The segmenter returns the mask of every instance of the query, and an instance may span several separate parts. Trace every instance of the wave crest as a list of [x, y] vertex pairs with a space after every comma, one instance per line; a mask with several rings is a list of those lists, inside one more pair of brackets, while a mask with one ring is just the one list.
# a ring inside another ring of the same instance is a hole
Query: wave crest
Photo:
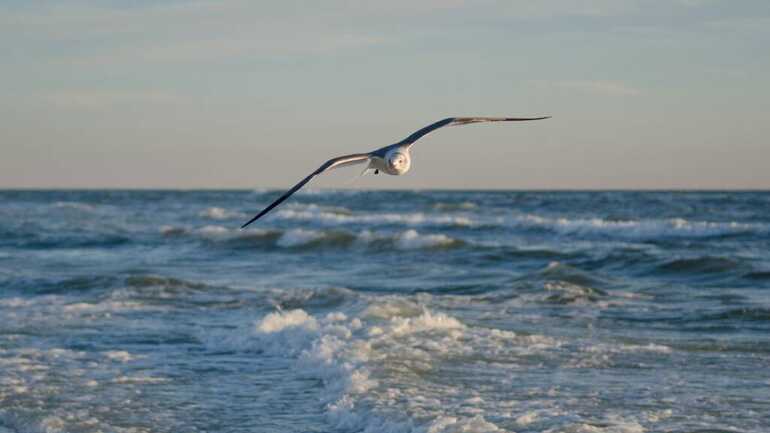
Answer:
[[238, 248], [260, 247], [269, 248], [273, 247], [287, 249], [328, 248], [335, 247], [340, 248], [369, 247], [381, 249], [413, 250], [418, 249], [443, 249], [464, 246], [466, 242], [441, 233], [424, 234], [412, 229], [393, 233], [365, 230], [355, 233], [343, 230], [318, 230], [301, 228], [284, 230], [276, 229], [267, 230], [261, 229], [233, 229], [216, 225], [209, 225], [195, 229], [167, 226], [161, 227], [161, 232], [164, 236], [177, 237], [190, 235], [206, 241]]
[[610, 236], [633, 240], [671, 237], [676, 238], [689, 237], [710, 237], [756, 233], [767, 234], [770, 230], [767, 225], [735, 222], [721, 222], [691, 221], [681, 218], [654, 220], [608, 220], [600, 218], [572, 219], [562, 217], [556, 218], [546, 217], [530, 214], [513, 217], [513, 224], [531, 228], [540, 228], [553, 231], [561, 234], [600, 235]]
[[465, 227], [474, 225], [473, 221], [468, 217], [437, 214], [428, 214], [419, 212], [413, 213], [388, 213], [364, 214], [342, 213], [318, 207], [307, 207], [302, 209], [280, 209], [275, 214], [275, 218], [287, 220], [313, 221], [324, 225], [337, 224], [396, 225], [423, 226], [454, 226]]
[[199, 217], [214, 220], [244, 219], [248, 216], [244, 213], [235, 211], [231, 211], [220, 207], [210, 207], [199, 212]]

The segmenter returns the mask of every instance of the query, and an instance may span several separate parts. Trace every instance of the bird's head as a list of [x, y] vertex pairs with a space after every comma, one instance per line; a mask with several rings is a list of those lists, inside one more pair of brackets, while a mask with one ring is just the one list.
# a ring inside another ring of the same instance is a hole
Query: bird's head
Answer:
[[406, 173], [409, 169], [411, 163], [409, 154], [405, 152], [397, 151], [393, 151], [387, 155], [387, 162], [389, 170], [391, 173], [399, 175]]

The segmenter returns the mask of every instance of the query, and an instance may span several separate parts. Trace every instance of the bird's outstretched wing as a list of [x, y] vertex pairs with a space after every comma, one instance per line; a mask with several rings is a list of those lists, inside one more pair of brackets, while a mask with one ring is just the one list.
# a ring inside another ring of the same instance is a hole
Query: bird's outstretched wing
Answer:
[[515, 117], [452, 117], [440, 120], [421, 129], [413, 133], [397, 144], [397, 145], [401, 146], [405, 145], [410, 146], [422, 137], [435, 130], [447, 126], [456, 126], [474, 123], [506, 121], [523, 121], [540, 120], [550, 118], [550, 116], [544, 116], [542, 117], [529, 117], [525, 118]]
[[240, 227], [244, 228], [264, 215], [284, 201], [301, 188], [313, 178], [317, 175], [329, 170], [343, 166], [361, 163], [369, 160], [371, 154], [351, 154], [331, 159], [324, 163], [316, 170], [302, 180], [250, 220]]

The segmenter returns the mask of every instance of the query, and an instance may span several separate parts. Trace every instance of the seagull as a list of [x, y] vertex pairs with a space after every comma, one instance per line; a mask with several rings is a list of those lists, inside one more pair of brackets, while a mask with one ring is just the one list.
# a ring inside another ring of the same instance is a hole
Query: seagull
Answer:
[[327, 161], [260, 212], [250, 220], [241, 226], [242, 229], [260, 218], [287, 199], [316, 176], [330, 170], [345, 166], [368, 163], [367, 168], [363, 171], [374, 170], [375, 175], [381, 172], [391, 175], [403, 175], [410, 169], [411, 163], [410, 148], [416, 141], [433, 131], [446, 126], [457, 126], [475, 123], [507, 121], [529, 121], [547, 119], [552, 116], [537, 117], [451, 117], [440, 120], [418, 130], [399, 142], [383, 147], [368, 153], [356, 153], [333, 158]]

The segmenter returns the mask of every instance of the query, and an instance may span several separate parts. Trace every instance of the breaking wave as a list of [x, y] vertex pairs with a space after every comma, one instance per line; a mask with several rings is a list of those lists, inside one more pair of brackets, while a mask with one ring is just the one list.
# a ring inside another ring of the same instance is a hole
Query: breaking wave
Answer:
[[199, 212], [199, 217], [214, 220], [220, 220], [243, 219], [248, 216], [244, 213], [240, 212], [232, 211], [219, 207], [210, 207]]
[[514, 225], [531, 228], [540, 228], [562, 234], [610, 236], [628, 240], [666, 238], [701, 238], [749, 234], [753, 233], [766, 234], [770, 232], [770, 228], [765, 224], [758, 224], [731, 222], [720, 222], [690, 221], [680, 218], [661, 220], [608, 220], [599, 218], [577, 219], [543, 217], [538, 215], [528, 214], [511, 218]]
[[58, 201], [53, 204], [53, 207], [59, 209], [72, 210], [86, 212], [92, 212], [96, 210], [96, 206], [91, 204], [80, 202]]
[[423, 249], [443, 249], [459, 247], [467, 244], [463, 241], [441, 233], [427, 234], [411, 229], [398, 232], [379, 232], [367, 230], [352, 232], [344, 230], [326, 229], [317, 230], [300, 228], [284, 230], [278, 229], [252, 229], [242, 230], [213, 225], [192, 229], [181, 227], [164, 226], [160, 230], [161, 234], [169, 237], [190, 236], [214, 243], [244, 248], [255, 247], [275, 247], [285, 249], [367, 247], [379, 249], [396, 249], [400, 250]]
[[311, 221], [321, 224], [328, 225], [355, 224], [380, 225], [440, 226], [474, 226], [474, 221], [468, 217], [438, 214], [428, 214], [419, 212], [411, 213], [387, 213], [357, 214], [343, 212], [317, 207], [307, 207], [302, 209], [284, 209], [276, 211], [274, 217], [281, 220], [288, 220]]
[[[557, 339], [536, 335], [519, 335], [511, 331], [472, 327], [454, 317], [396, 298], [387, 298], [371, 305], [354, 318], [339, 311], [316, 316], [302, 309], [280, 310], [267, 314], [255, 322], [249, 330], [241, 329], [234, 335], [203, 338], [212, 350], [245, 350], [292, 358], [301, 375], [323, 380], [323, 401], [328, 421], [337, 428], [359, 431], [420, 432], [503, 431], [491, 420], [499, 417], [497, 403], [480, 398], [470, 399], [457, 394], [456, 387], [432, 380], [432, 373], [447, 362], [461, 365], [486, 360], [512, 359], [555, 350], [562, 344]], [[466, 407], [458, 414], [449, 408]], [[422, 402], [416, 406], [405, 402]]]

